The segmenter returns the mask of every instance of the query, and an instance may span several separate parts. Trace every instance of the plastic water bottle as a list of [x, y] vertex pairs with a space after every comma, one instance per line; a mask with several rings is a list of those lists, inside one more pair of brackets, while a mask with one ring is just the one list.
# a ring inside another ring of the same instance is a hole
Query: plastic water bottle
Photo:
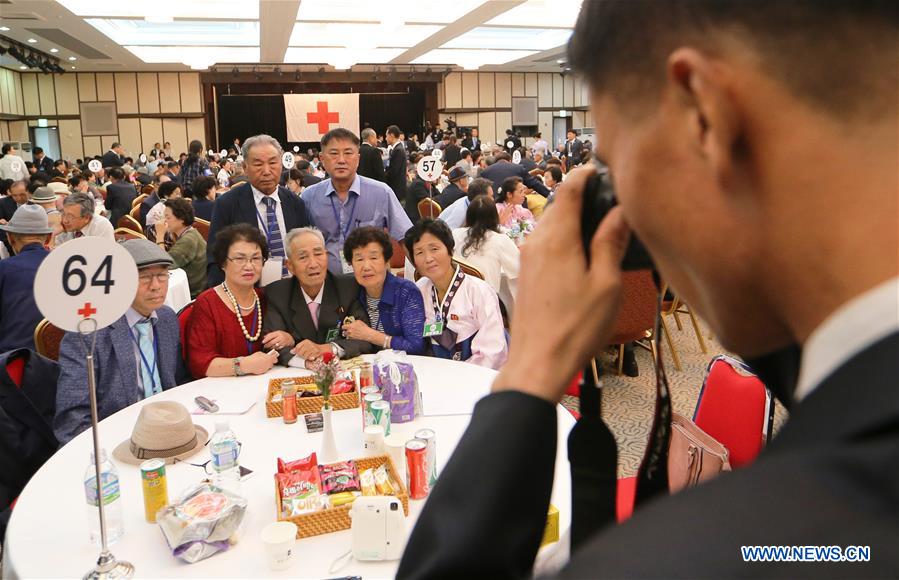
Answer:
[[[117, 541], [124, 533], [122, 506], [118, 473], [114, 464], [109, 461], [105, 449], [100, 448], [101, 494], [106, 522], [107, 544], [110, 545]], [[84, 482], [90, 538], [93, 544], [100, 548], [101, 539], [96, 475], [94, 463], [94, 453], [91, 451], [89, 465], [85, 471]]]
[[216, 486], [238, 493], [240, 492], [240, 471], [238, 458], [239, 454], [239, 444], [227, 421], [218, 421], [216, 425], [216, 429], [210, 443], [210, 447], [213, 482]]

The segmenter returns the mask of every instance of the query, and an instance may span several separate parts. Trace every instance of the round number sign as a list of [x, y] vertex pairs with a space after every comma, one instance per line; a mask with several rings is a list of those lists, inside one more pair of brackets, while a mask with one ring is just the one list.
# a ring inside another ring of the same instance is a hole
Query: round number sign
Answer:
[[424, 180], [429, 182], [433, 181], [441, 175], [443, 168], [443, 164], [440, 160], [433, 156], [427, 156], [420, 159], [416, 167], [418, 176]]
[[289, 169], [294, 168], [294, 154], [288, 151], [283, 153], [282, 158], [282, 164], [284, 168]]
[[88, 163], [88, 168], [91, 172], [95, 173], [99, 172], [102, 168], [102, 164], [100, 160], [94, 159]]
[[66, 331], [78, 332], [80, 323], [82, 331], [95, 330], [93, 323], [81, 324], [86, 319], [93, 319], [98, 329], [108, 326], [120, 318], [134, 301], [138, 285], [138, 271], [131, 254], [117, 243], [98, 237], [82, 237], [65, 243], [53, 250], [41, 264], [34, 282], [36, 304], [44, 317], [54, 325]]
[[299, 146], [295, 145], [293, 148], [293, 152], [296, 153], [298, 153], [300, 150]]
[[442, 160], [443, 155], [443, 151], [439, 149], [434, 149], [431, 154], [434, 158], [438, 160]]
[[215, 152], [214, 150], [210, 149], [207, 152], [208, 155], [210, 156], [214, 156]]
[[145, 153], [141, 153], [139, 156], [139, 160], [142, 164], [146, 164], [147, 162], [148, 157], [147, 156]]
[[220, 157], [225, 157], [228, 155], [228, 151], [226, 149], [222, 149], [220, 152]]
[[514, 142], [510, 140], [506, 142], [506, 148], [511, 149], [514, 147]]
[[512, 155], [512, 162], [515, 164], [520, 164], [521, 160], [521, 153], [519, 150], [515, 150]]

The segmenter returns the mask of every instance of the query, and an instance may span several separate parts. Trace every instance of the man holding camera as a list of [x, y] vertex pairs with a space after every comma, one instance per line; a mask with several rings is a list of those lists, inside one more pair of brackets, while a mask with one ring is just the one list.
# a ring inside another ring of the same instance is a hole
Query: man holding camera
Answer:
[[[808, 0], [629, 1], [595, 0], [585, 2], [569, 47], [569, 63], [590, 82], [600, 158], [611, 170], [619, 201], [590, 240], [591, 260], [587, 262], [580, 235], [583, 189], [592, 167], [571, 172], [539, 227], [523, 247], [516, 315], [528, 318], [513, 322], [510, 358], [493, 385], [493, 393], [478, 403], [469, 427], [434, 488], [407, 546], [398, 577], [528, 576], [543, 533], [551, 490], [556, 446], [556, 406], [575, 373], [606, 344], [616, 318], [621, 289], [620, 265], [631, 228], [649, 249], [663, 278], [706, 319], [723, 346], [744, 357], [791, 412], [788, 423], [752, 465], [671, 497], [654, 500], [623, 525], [602, 530], [571, 556], [563, 577], [894, 577], [899, 569], [899, 370], [899, 282], [897, 212], [897, 4], [880, 0], [819, 2]], [[742, 546], [868, 546], [871, 558], [864, 562], [745, 561]]]

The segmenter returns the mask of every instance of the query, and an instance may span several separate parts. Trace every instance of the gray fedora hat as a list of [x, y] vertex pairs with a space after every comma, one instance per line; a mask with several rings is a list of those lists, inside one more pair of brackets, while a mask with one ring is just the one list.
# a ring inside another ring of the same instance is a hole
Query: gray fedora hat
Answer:
[[172, 267], [174, 262], [170, 255], [155, 244], [145, 239], [134, 239], [123, 241], [120, 245], [129, 252], [135, 261], [138, 269], [151, 266], [162, 265]]
[[49, 186], [44, 186], [37, 188], [31, 197], [31, 201], [37, 203], [42, 203], [55, 202], [57, 199], [57, 195]]
[[8, 223], [4, 225], [0, 225], [0, 229], [10, 233], [17, 234], [44, 235], [53, 233], [53, 229], [48, 224], [48, 219], [46, 211], [40, 206], [28, 203], [21, 206], [17, 209]]

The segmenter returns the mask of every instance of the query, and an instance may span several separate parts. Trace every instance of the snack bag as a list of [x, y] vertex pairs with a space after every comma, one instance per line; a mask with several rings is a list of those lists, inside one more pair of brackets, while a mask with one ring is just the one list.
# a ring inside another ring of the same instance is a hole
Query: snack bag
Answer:
[[379, 495], [389, 495], [391, 496], [396, 495], [396, 489], [392, 483], [386, 467], [386, 465], [380, 465], [374, 472], [375, 482]]
[[354, 461], [349, 461], [319, 466], [319, 468], [323, 491], [329, 495], [344, 492], [360, 491], [359, 477], [356, 465]]
[[315, 452], [306, 458], [290, 462], [285, 462], [279, 458], [276, 479], [281, 495], [281, 507], [282, 517], [288, 517], [319, 510], [321, 503], [321, 482]]
[[373, 469], [367, 469], [360, 472], [360, 482], [363, 496], [373, 496], [378, 495], [378, 491], [376, 485], [374, 471]]
[[277, 473], [287, 473], [307, 469], [311, 467], [317, 467], [317, 456], [315, 452], [313, 452], [305, 458], [287, 462], [280, 458], [277, 459]]
[[376, 355], [373, 365], [374, 384], [381, 390], [383, 398], [391, 403], [391, 423], [403, 423], [413, 421], [420, 413], [420, 396], [417, 379], [414, 368], [404, 351], [383, 350]]
[[198, 562], [220, 551], [227, 550], [233, 543], [246, 511], [247, 501], [242, 497], [232, 492], [207, 483], [203, 483], [189, 488], [180, 498], [160, 510], [157, 522], [174, 556], [190, 563]]

